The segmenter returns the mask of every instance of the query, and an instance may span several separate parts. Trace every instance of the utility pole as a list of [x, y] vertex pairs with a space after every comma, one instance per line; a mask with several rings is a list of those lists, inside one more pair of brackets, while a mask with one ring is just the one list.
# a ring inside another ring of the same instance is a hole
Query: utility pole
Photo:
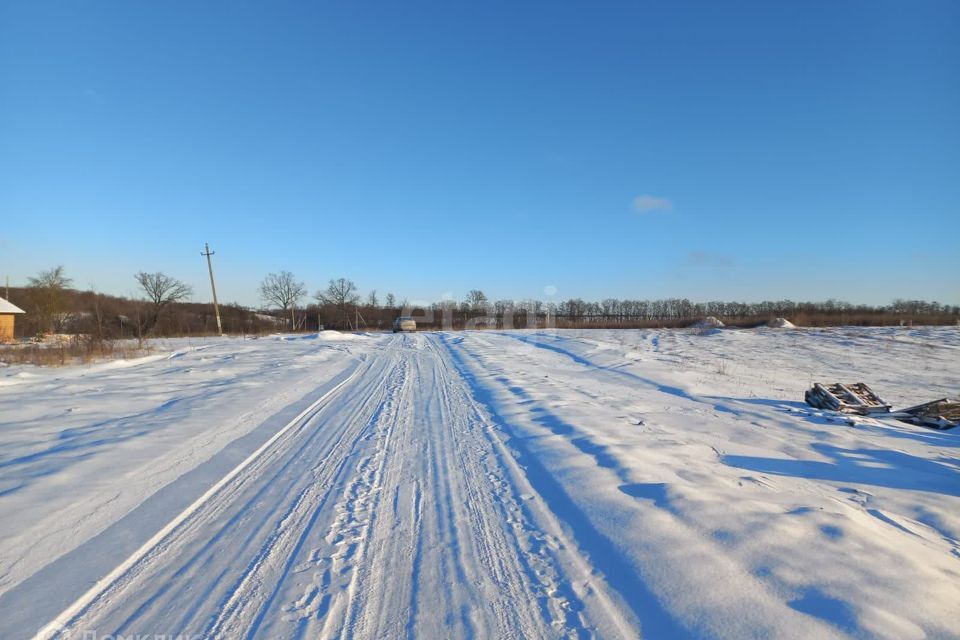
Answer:
[[211, 257], [215, 252], [210, 251], [208, 243], [205, 243], [205, 252], [200, 254], [207, 257], [209, 275], [213, 298], [213, 302], [219, 335], [223, 334], [221, 319], [219, 311], [212, 265]]

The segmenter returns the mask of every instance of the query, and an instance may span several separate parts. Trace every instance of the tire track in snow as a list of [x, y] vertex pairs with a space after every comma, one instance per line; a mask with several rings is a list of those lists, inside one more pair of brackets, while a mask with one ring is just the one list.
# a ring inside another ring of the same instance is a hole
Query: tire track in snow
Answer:
[[497, 434], [498, 430], [435, 335], [403, 335], [364, 362], [349, 385], [290, 429], [171, 529], [68, 618], [69, 630], [119, 634], [195, 633], [212, 638], [265, 637], [489, 637], [574, 638], [633, 635], [636, 628], [605, 600], [603, 582], [573, 545]]
[[[37, 633], [36, 638], [50, 638], [62, 630], [78, 626], [80, 616], [85, 615], [91, 605], [98, 604], [98, 610], [89, 612], [92, 616], [109, 611], [116, 595], [126, 589], [150, 568], [144, 565], [156, 564], [156, 560], [199, 529], [202, 519], [196, 516], [205, 508], [216, 516], [233, 496], [241, 492], [272, 465], [274, 460], [286, 451], [285, 446], [297, 439], [343, 390], [356, 380], [365, 385], [364, 375], [371, 369], [372, 362], [367, 362], [290, 422], [185, 510], [159, 531], [130, 557], [96, 584], [49, 624]], [[206, 543], [171, 577], [182, 578], [192, 570], [203, 570], [213, 554], [223, 532], [248, 520], [250, 516], [242, 510], [222, 523], [219, 531], [208, 537]], [[164, 596], [174, 583], [165, 581], [163, 586], [149, 597], [133, 613], [126, 616], [117, 628], [125, 630], [141, 615], [149, 610], [154, 601]], [[278, 465], [270, 479], [274, 480], [282, 474], [294, 459], [290, 459], [284, 465]], [[316, 428], [311, 431], [308, 443], [317, 438], [321, 430]], [[245, 505], [253, 504], [262, 494], [256, 493]], [[337, 452], [340, 440], [335, 440], [329, 449]], [[266, 482], [262, 488], [267, 489], [272, 482]], [[343, 438], [349, 433], [345, 431], [339, 434]]]
[[[487, 420], [477, 409], [462, 378], [449, 364], [447, 357], [438, 348], [435, 339], [430, 342], [430, 348], [439, 365], [436, 370], [443, 384], [437, 384], [444, 413], [455, 428], [459, 442], [457, 462], [461, 472], [458, 476], [468, 480], [461, 488], [466, 494], [465, 503], [470, 510], [470, 522], [480, 561], [507, 602], [521, 602], [533, 595], [539, 603], [537, 607], [518, 608], [506, 606], [496, 611], [501, 629], [522, 629], [527, 637], [543, 634], [542, 624], [547, 622], [548, 629], [567, 637], [578, 637], [585, 634], [583, 623], [571, 610], [571, 606], [581, 608], [558, 592], [558, 574], [550, 559], [538, 554], [534, 547], [549, 536], [535, 533], [537, 529], [530, 523], [522, 506], [523, 499], [513, 484], [504, 477], [503, 459], [497, 455]], [[515, 580], [517, 575], [526, 576], [526, 581]]]
[[[221, 609], [217, 619], [204, 636], [232, 638], [243, 636], [250, 637], [255, 635], [276, 597], [279, 587], [289, 573], [296, 558], [325, 503], [332, 495], [329, 480], [345, 467], [350, 458], [345, 456], [334, 470], [328, 471], [326, 480], [310, 483], [298, 499], [289, 517], [285, 516], [277, 528], [276, 534], [264, 547], [260, 555], [266, 560], [253, 565], [232, 592], [230, 601]], [[386, 386], [385, 398], [378, 401], [376, 410], [352, 444], [352, 450], [358, 441], [368, 439], [370, 430], [378, 431], [381, 427], [384, 407], [389, 405], [397, 385], [395, 381]], [[394, 366], [387, 377], [396, 380], [398, 367], [402, 378], [402, 367]], [[368, 457], [360, 465], [361, 470], [369, 462]], [[257, 611], [252, 616], [244, 614], [251, 610]], [[279, 571], [279, 576], [269, 575]]]
[[[284, 631], [290, 619], [260, 629], [260, 635], [292, 635], [296, 637], [590, 637], [595, 627], [588, 616], [581, 620], [582, 608], [556, 555], [566, 552], [556, 538], [538, 531], [539, 523], [528, 518], [532, 489], [513, 486], [515, 473], [506, 471], [488, 436], [491, 425], [470, 399], [468, 388], [432, 336], [405, 336], [404, 358], [411, 361], [406, 390], [396, 397], [396, 426], [382, 453], [384, 464], [376, 489], [372, 518], [334, 519], [327, 533], [333, 534], [362, 523], [364, 533], [349, 529], [345, 541], [362, 540], [363, 548], [350, 553], [350, 562], [332, 565], [330, 549], [336, 537], [321, 541], [304, 561], [311, 579], [287, 585], [277, 602], [287, 602], [283, 609], [298, 620], [293, 634]], [[343, 504], [357, 497], [348, 485]], [[342, 608], [337, 602], [351, 602], [352, 609]], [[360, 475], [369, 468], [360, 464]]]
[[[557, 554], [562, 560], [563, 575], [573, 573], [582, 576], [580, 583], [571, 582], [572, 592], [582, 602], [593, 602], [592, 623], [601, 629], [601, 636], [630, 637], [636, 635], [641, 620], [652, 628], [655, 634], [667, 637], [688, 637], [660, 606], [609, 541], [604, 538], [558, 483], [511, 429], [505, 419], [496, 412], [495, 405], [468, 368], [462, 354], [478, 358], [464, 347], [462, 339], [450, 341], [440, 338], [453, 364], [470, 391], [470, 400], [477, 413], [489, 414], [493, 423], [488, 430], [490, 439], [498, 444], [504, 467], [512, 469], [515, 478], [514, 487], [522, 483], [526, 491], [537, 496], [540, 505], [538, 527], [542, 531], [550, 531], [562, 552]], [[588, 545], [589, 553], [580, 550], [583, 543]], [[637, 599], [643, 600], [647, 604], [638, 608]], [[498, 431], [506, 436], [506, 442], [498, 436]]]
[[[339, 637], [353, 637], [352, 630], [356, 623], [358, 599], [364, 597], [359, 588], [363, 580], [364, 561], [370, 540], [370, 533], [375, 524], [382, 499], [382, 479], [388, 460], [388, 452], [397, 421], [398, 406], [402, 401], [409, 383], [409, 363], [403, 359], [399, 375], [399, 382], [395, 383], [377, 418], [378, 425], [376, 446], [374, 452], [360, 463], [353, 481], [344, 494], [347, 499], [338, 506], [339, 515], [327, 536], [327, 540], [342, 549], [330, 560], [332, 565], [327, 571], [339, 568], [340, 575], [349, 572], [350, 578], [346, 587], [333, 599], [320, 636], [325, 638], [333, 636], [329, 630], [336, 629], [340, 623]], [[336, 615], [342, 611], [342, 616]]]
[[[499, 404], [490, 388], [479, 382], [466, 363], [468, 357], [479, 371], [490, 372], [490, 365], [461, 341], [449, 341], [446, 346], [466, 379], [470, 380], [476, 395], [509, 435], [508, 445], [518, 450], [528, 478], [547, 500], [552, 511], [562, 520], [589, 557], [589, 561], [633, 610], [641, 630], [657, 637], [714, 637], [722, 629], [735, 636], [776, 637], [783, 638], [836, 637], [835, 630], [816, 618], [805, 616], [790, 608], [767, 586], [729, 556], [712, 540], [669, 511], [649, 502], [649, 497], [637, 496], [636, 509], [624, 509], [616, 499], [608, 500], [598, 491], [587, 498], [573, 486], [559, 482], [554, 474], [567, 464], [559, 449], [538, 447], [538, 439], [523, 427], [512, 425], [496, 414]], [[514, 397], [523, 396], [524, 413], [531, 415], [530, 423], [562, 437], [560, 441], [595, 459], [597, 480], [606, 473], [611, 487], [632, 496], [620, 466], [570, 436], [578, 432], [575, 428], [556, 430], [558, 418], [542, 405], [529, 401], [527, 391], [514, 389], [506, 378], [490, 375]], [[605, 520], [644, 531], [643, 542], [625, 547], [618, 543], [617, 527], [611, 527]], [[731, 588], [727, 594], [709, 590], [710, 575], [724, 575]], [[593, 518], [594, 504], [601, 504], [604, 518]], [[675, 568], [696, 565], [697, 571], [679, 571]], [[772, 621], [785, 621], [781, 628]]]

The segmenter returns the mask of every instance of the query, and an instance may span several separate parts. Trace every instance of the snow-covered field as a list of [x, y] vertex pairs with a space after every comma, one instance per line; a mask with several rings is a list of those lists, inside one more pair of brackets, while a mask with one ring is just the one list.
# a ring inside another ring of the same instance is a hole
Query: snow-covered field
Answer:
[[840, 330], [594, 331], [423, 333], [408, 335], [318, 335], [166, 341], [141, 360], [52, 369], [0, 368], [0, 638], [146, 636], [301, 638], [621, 637], [702, 638], [960, 637], [960, 431], [937, 432], [885, 419], [838, 419], [801, 403], [811, 381], [865, 381], [897, 407], [960, 393], [960, 332], [957, 328]]

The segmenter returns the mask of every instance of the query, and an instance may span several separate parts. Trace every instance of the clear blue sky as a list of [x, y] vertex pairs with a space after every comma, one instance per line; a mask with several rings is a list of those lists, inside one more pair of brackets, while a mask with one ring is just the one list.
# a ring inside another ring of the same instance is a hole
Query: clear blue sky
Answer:
[[956, 2], [348, 2], [11, 2], [0, 0], [0, 273], [16, 285], [43, 268], [62, 263], [77, 285], [120, 294], [134, 293], [133, 272], [162, 270], [194, 285], [197, 300], [210, 300], [202, 243], [212, 243], [221, 299], [256, 305], [258, 281], [269, 271], [292, 270], [313, 291], [339, 275], [400, 298], [433, 300], [481, 287], [491, 298], [542, 298], [826, 299], [883, 304], [898, 296], [960, 303], [960, 4]]

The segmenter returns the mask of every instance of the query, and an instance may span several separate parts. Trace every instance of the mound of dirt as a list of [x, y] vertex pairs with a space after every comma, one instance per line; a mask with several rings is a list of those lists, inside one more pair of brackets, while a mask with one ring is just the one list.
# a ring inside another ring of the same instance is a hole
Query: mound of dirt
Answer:
[[784, 318], [779, 317], [774, 320], [768, 322], [767, 326], [771, 328], [796, 328], [796, 325]]

